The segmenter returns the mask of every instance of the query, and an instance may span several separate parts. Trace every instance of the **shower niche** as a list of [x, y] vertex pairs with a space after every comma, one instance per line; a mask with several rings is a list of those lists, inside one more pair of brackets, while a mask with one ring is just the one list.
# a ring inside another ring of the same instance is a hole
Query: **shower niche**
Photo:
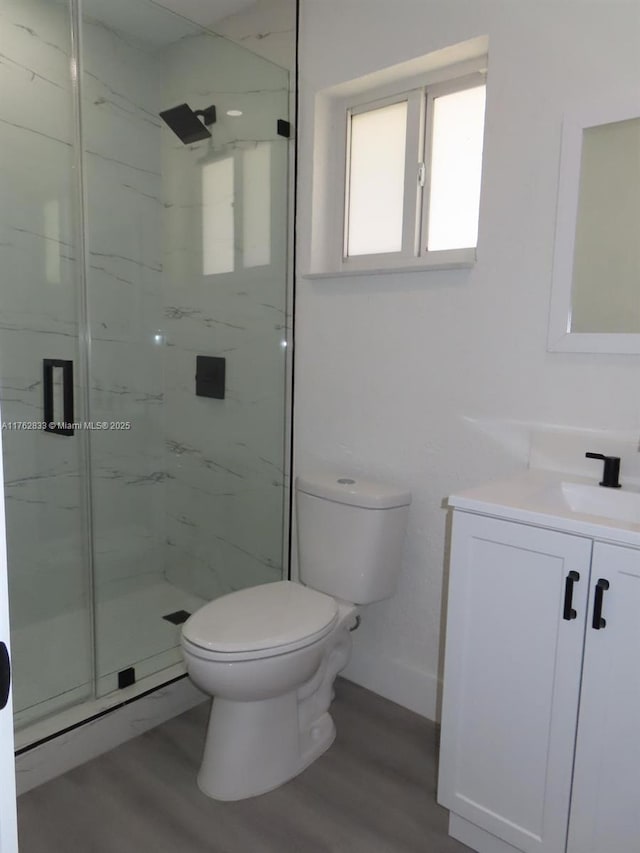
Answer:
[[[15, 717], [18, 730], [99, 697], [117, 695], [124, 671], [134, 670], [136, 685], [180, 674], [179, 622], [166, 618], [236, 589], [282, 578], [284, 558], [285, 456], [288, 410], [286, 373], [290, 142], [277, 134], [277, 120], [289, 116], [289, 71], [147, 0], [0, 0], [0, 51], [8, 58], [2, 67], [0, 190], [4, 202], [0, 238], [3, 278], [3, 307], [0, 328], [0, 405], [2, 410]], [[197, 355], [225, 361], [223, 400], [193, 393]], [[48, 425], [51, 412], [64, 412], [69, 393], [73, 395], [72, 424], [63, 417], [64, 434]], [[48, 381], [43, 362], [68, 365], [64, 384], [55, 369]]]

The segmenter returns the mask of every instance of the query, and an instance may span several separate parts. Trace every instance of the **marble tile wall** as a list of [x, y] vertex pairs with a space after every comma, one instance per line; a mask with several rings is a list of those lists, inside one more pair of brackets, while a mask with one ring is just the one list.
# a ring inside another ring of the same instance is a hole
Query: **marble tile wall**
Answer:
[[[281, 578], [282, 568], [284, 416], [287, 211], [287, 142], [275, 132], [277, 119], [288, 117], [288, 72], [220, 38], [205, 34], [178, 42], [163, 51], [165, 108], [186, 100], [195, 109], [215, 104], [218, 116], [211, 139], [185, 147], [169, 130], [163, 131], [163, 173], [165, 185], [164, 326], [167, 341], [165, 401], [167, 464], [167, 576], [173, 583], [207, 599], [240, 588]], [[194, 379], [197, 354], [226, 358], [227, 389], [224, 401], [195, 396]], [[235, 181], [233, 195], [220, 195], [202, 179], [208, 165], [233, 160]], [[234, 218], [234, 233], [213, 252], [207, 242], [216, 239], [216, 233], [204, 233], [203, 223], [226, 215]], [[250, 246], [245, 221], [252, 216], [270, 218], [266, 247]], [[259, 156], [270, 163], [270, 175], [250, 177], [247, 159], [262, 145]], [[206, 265], [225, 257], [226, 271], [211, 272]], [[243, 111], [241, 116], [227, 116], [230, 109]], [[248, 254], [261, 263], [252, 267]]]
[[214, 28], [217, 33], [239, 44], [253, 52], [287, 69], [293, 74], [295, 70], [296, 52], [296, 0], [257, 0], [253, 4], [214, 23]]

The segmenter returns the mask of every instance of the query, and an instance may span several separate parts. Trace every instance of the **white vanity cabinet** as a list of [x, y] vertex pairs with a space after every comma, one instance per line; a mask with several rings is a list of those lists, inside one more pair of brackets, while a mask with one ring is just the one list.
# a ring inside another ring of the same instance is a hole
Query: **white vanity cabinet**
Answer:
[[640, 550], [598, 541], [585, 535], [458, 510], [453, 512], [438, 800], [450, 810], [450, 834], [482, 853], [637, 853], [640, 849]]

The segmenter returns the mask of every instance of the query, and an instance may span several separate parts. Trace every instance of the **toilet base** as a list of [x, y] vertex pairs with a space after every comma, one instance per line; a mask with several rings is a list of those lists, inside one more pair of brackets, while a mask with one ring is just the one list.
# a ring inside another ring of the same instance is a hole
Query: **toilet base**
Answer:
[[260, 795], [276, 788], [298, 775], [330, 747], [335, 738], [335, 726], [328, 712], [322, 713], [306, 731], [300, 732], [298, 713], [299, 702], [296, 690], [282, 696], [253, 702], [232, 701], [216, 698], [213, 702], [201, 768], [197, 779], [200, 790], [206, 795], [216, 800], [233, 801]]

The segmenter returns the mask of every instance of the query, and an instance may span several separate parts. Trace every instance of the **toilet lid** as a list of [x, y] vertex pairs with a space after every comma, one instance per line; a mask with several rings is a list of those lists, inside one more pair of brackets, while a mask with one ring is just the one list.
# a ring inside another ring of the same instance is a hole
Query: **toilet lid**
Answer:
[[241, 590], [224, 596], [202, 607], [185, 622], [182, 631], [183, 637], [190, 643], [213, 652], [234, 653], [271, 649], [318, 639], [330, 630], [338, 617], [338, 604], [332, 597], [289, 581], [281, 581]]

